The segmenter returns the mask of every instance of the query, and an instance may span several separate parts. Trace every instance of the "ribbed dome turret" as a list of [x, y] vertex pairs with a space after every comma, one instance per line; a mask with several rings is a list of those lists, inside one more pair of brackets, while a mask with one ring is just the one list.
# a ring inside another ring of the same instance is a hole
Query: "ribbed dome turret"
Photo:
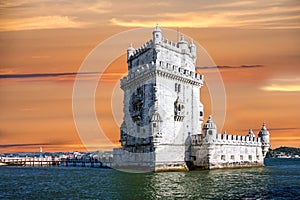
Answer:
[[264, 122], [263, 125], [258, 135], [258, 137], [262, 138], [261, 139], [262, 145], [262, 151], [264, 158], [266, 155], [266, 154], [268, 151], [270, 147], [270, 134], [266, 127], [266, 125]]
[[206, 123], [205, 123], [203, 128], [206, 129], [216, 129], [216, 124], [213, 122], [212, 117], [210, 114]]
[[259, 137], [268, 136], [269, 134], [269, 132], [266, 127], [266, 123], [264, 122], [260, 131], [258, 135]]

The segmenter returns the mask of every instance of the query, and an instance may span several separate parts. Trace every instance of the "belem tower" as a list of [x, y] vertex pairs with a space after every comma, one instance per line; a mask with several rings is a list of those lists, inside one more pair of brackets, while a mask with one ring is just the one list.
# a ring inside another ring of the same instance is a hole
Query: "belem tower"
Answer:
[[225, 133], [219, 134], [211, 115], [203, 126], [204, 114], [203, 105], [200, 101], [200, 90], [204, 82], [204, 76], [195, 72], [196, 61], [197, 57], [195, 44], [192, 42], [188, 43], [182, 35], [179, 41], [175, 43], [164, 39], [161, 29], [156, 25], [151, 40], [147, 42], [138, 49], [134, 49], [131, 43], [127, 51], [128, 75], [121, 79], [121, 88], [124, 92], [123, 109], [124, 115], [123, 122], [120, 128], [120, 138], [121, 148], [115, 148], [113, 154], [113, 167], [123, 169], [137, 169], [153, 171], [188, 170], [199, 168], [208, 169], [263, 166], [265, 157], [270, 145], [269, 139], [270, 135], [264, 123], [256, 138], [251, 128], [246, 136], [232, 135]]

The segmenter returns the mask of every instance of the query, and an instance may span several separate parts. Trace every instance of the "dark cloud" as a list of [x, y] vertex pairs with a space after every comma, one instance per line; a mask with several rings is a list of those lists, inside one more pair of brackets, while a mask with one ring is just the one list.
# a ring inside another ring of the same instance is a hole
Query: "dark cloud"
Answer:
[[243, 65], [239, 66], [212, 66], [196, 67], [196, 69], [204, 70], [207, 69], [243, 69], [252, 68], [256, 68], [265, 67], [262, 65]]
[[22, 143], [20, 144], [8, 144], [0, 145], [0, 148], [4, 148], [19, 147], [28, 147], [35, 146], [39, 146], [44, 145], [42, 146], [53, 145], [50, 143], [38, 143], [34, 144], [36, 143], [30, 144]]
[[[300, 128], [268, 128], [267, 126], [267, 130], [270, 131], [281, 131], [296, 130], [300, 130]], [[248, 132], [250, 130], [248, 129], [243, 129], [241, 130], [238, 131]], [[256, 132], [257, 132], [261, 130], [260, 128], [258, 129], [251, 129]]]
[[71, 72], [63, 72], [61, 73], [40, 73], [22, 74], [0, 74], [0, 79], [18, 78], [33, 78], [50, 77], [55, 77], [70, 76], [74, 76], [78, 74], [99, 74], [96, 72], [87, 72], [83, 73]]
[[47, 146], [58, 145], [62, 145], [73, 144], [74, 142], [74, 141], [67, 139], [52, 139], [47, 142], [35, 143], [22, 143], [6, 144], [2, 144], [0, 145], [0, 149], [3, 148], [20, 147], [25, 147], [42, 146]]

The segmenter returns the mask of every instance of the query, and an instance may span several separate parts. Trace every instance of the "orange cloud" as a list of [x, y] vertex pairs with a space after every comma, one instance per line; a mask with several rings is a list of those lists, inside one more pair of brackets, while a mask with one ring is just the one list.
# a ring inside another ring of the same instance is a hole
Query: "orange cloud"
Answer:
[[262, 87], [263, 90], [270, 91], [278, 91], [291, 92], [300, 91], [300, 85], [288, 85], [284, 86], [271, 84], [273, 85], [269, 86]]
[[88, 24], [87, 23], [79, 22], [75, 20], [77, 18], [66, 16], [61, 16], [56, 15], [52, 16], [40, 16], [27, 18], [5, 19], [0, 19], [0, 31], [14, 31], [25, 30], [46, 29], [52, 29], [71, 28], [79, 28], [83, 27]]
[[[300, 28], [300, 24], [292, 22], [295, 20], [299, 20], [300, 16], [294, 13], [300, 12], [300, 7], [298, 6], [294, 7], [273, 5], [268, 6], [266, 5], [260, 7], [258, 3], [254, 1], [247, 1], [245, 2], [232, 2], [227, 4], [215, 5], [207, 5], [202, 7], [203, 11], [197, 11], [184, 12], [179, 10], [178, 12], [167, 12], [161, 13], [159, 20], [160, 24], [166, 27], [188, 27], [192, 28], [215, 27], [231, 27], [248, 28], [269, 29], [292, 28]], [[146, 16], [138, 18], [131, 18], [127, 16], [122, 18], [117, 16], [109, 21], [115, 25], [130, 27], [152, 27], [157, 21], [154, 20], [152, 16]], [[249, 3], [253, 6], [248, 7]], [[232, 8], [228, 9], [224, 10], [224, 8]], [[219, 11], [223, 8], [222, 12]], [[235, 8], [239, 7], [239, 9]]]
[[270, 81], [271, 85], [265, 86], [261, 88], [262, 90], [269, 91], [276, 91], [291, 92], [295, 92], [300, 91], [300, 79], [298, 78], [288, 78], [284, 79], [274, 79]]

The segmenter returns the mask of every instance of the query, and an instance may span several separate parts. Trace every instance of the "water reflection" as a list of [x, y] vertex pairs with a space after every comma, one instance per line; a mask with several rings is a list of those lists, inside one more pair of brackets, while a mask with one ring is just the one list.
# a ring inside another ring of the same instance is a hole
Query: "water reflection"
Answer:
[[273, 159], [266, 162], [266, 168], [230, 169], [206, 171], [174, 172], [154, 173], [127, 173], [110, 169], [106, 169], [46, 167], [4, 167], [0, 168], [0, 199], [91, 199], [140, 199], [144, 200], [151, 199], [291, 199], [293, 200], [300, 196], [300, 159], [291, 159], [287, 160], [281, 159]]
[[172, 172], [148, 174], [147, 184], [143, 190], [146, 198], [153, 199], [189, 198], [194, 199], [221, 199], [251, 198], [255, 199], [264, 197], [262, 196], [268, 193], [268, 175], [266, 175], [267, 168], [254, 168], [252, 169], [233, 169], [221, 170], [203, 171], [181, 172]]

